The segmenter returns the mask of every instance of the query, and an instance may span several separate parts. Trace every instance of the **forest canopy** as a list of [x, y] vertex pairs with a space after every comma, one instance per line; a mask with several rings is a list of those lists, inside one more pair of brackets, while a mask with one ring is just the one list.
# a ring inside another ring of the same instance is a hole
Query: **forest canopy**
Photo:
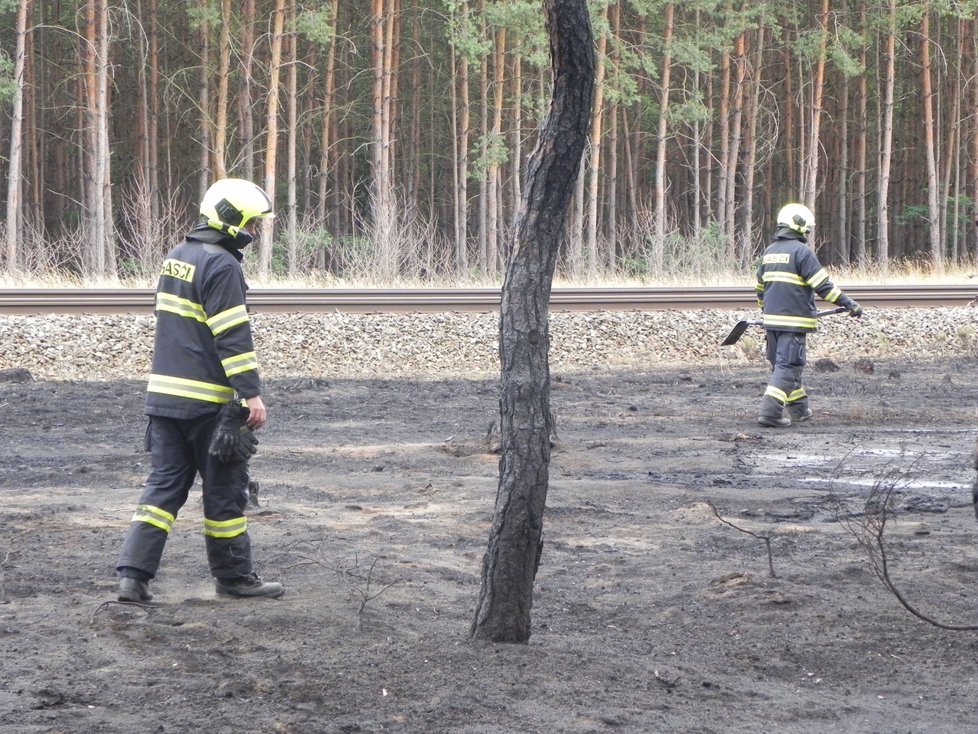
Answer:
[[[178, 3], [153, 0], [0, 0], [0, 271], [32, 273], [60, 271], [103, 277], [153, 274], [163, 253], [197, 218], [197, 203], [210, 182], [225, 175], [252, 179], [274, 195], [277, 216], [252, 255], [264, 275], [392, 278], [457, 277], [499, 278], [525, 183], [525, 166], [550, 99], [550, 59], [542, 5], [534, 0], [186, 0]], [[773, 215], [784, 202], [806, 202], [817, 214], [816, 244], [825, 263], [883, 268], [896, 261], [919, 260], [935, 269], [976, 259], [975, 198], [978, 176], [978, 2], [723, 2], [708, 0], [678, 4], [649, 0], [589, 1], [598, 61], [591, 128], [558, 267], [564, 275], [588, 278], [616, 272], [640, 277], [746, 268], [773, 232]]]

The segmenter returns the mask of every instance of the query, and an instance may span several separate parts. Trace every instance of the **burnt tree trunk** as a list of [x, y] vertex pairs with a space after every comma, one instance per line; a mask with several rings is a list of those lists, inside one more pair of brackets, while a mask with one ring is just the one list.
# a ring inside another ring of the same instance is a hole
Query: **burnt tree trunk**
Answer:
[[553, 83], [551, 108], [528, 166], [528, 175], [503, 284], [500, 326], [501, 389], [500, 410], [501, 440], [500, 475], [492, 527], [483, 564], [481, 593], [470, 633], [473, 638], [491, 641], [525, 643], [529, 640], [533, 584], [542, 549], [542, 518], [548, 486], [551, 434], [548, 309], [556, 261], [589, 127], [595, 69], [594, 47], [586, 0], [544, 0], [550, 42]]

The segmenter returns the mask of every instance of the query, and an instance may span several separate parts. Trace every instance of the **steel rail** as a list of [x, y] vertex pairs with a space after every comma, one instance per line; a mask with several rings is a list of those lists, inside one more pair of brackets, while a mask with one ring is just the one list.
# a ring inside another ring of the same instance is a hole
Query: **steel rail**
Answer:
[[[321, 312], [359, 313], [460, 312], [492, 312], [500, 307], [500, 290], [493, 288], [457, 289], [252, 289], [247, 299], [254, 312], [302, 313]], [[711, 309], [750, 309], [756, 306], [753, 289], [749, 287], [629, 287], [625, 288], [553, 288], [550, 304], [552, 311], [706, 310]], [[0, 289], [0, 314], [107, 313], [152, 313], [154, 306], [154, 289]], [[854, 286], [845, 288], [846, 292], [866, 307], [949, 307], [975, 304], [978, 299], [977, 285], [888, 286]]]

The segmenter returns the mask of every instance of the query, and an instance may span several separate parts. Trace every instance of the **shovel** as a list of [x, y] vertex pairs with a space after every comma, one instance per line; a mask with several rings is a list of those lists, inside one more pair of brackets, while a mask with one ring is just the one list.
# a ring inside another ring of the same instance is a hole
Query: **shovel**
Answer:
[[[722, 346], [735, 344], [739, 340], [750, 325], [762, 325], [762, 319], [739, 320], [726, 337], [721, 343]], [[816, 318], [821, 318], [825, 316], [841, 313], [849, 310], [842, 307], [832, 309], [823, 311], [816, 313]]]

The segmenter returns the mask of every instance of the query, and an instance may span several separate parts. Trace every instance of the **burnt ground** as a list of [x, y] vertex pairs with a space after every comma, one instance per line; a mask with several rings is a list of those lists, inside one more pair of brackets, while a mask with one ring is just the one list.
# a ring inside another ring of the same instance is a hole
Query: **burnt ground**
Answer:
[[[305, 378], [270, 381], [266, 392], [271, 418], [252, 468], [261, 490], [250, 520], [259, 571], [289, 589], [281, 601], [218, 600], [209, 581], [200, 534], [199, 488], [195, 490], [172, 535], [154, 588], [158, 603], [147, 607], [114, 603], [113, 565], [148, 465], [143, 449], [142, 382], [87, 383], [35, 382], [2, 385], [0, 412], [0, 731], [6, 732], [667, 732], [974, 732], [978, 632], [942, 630], [913, 616], [875, 576], [864, 551], [838, 516], [847, 511], [859, 522], [873, 488], [894, 490], [884, 537], [892, 579], [917, 609], [947, 624], [978, 625], [978, 525], [970, 503], [978, 363], [887, 363], [807, 374], [816, 420], [788, 430], [760, 429], [752, 420], [767, 374], [762, 367], [701, 366], [641, 373], [619, 369], [554, 376], [553, 405], [559, 421], [544, 528], [546, 545], [535, 588], [532, 637], [528, 645], [492, 645], [468, 639], [495, 493], [497, 462], [483, 439], [498, 404], [494, 380], [354, 381]], [[764, 542], [744, 531], [770, 537], [772, 578]]]

